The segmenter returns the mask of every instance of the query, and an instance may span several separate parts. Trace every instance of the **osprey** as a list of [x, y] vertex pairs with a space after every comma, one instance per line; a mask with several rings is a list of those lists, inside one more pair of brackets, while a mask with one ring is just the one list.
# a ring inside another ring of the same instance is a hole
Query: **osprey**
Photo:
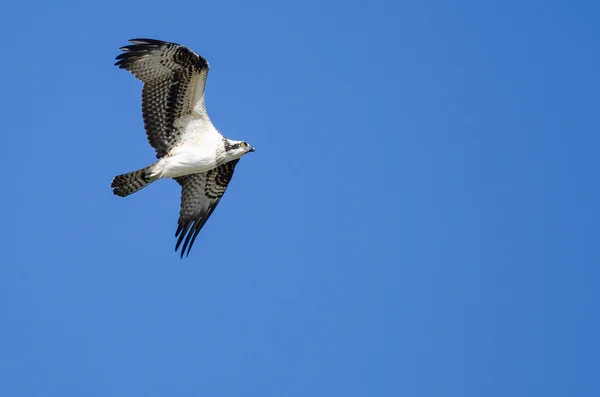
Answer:
[[236, 165], [241, 157], [255, 149], [247, 143], [228, 139], [215, 129], [205, 109], [204, 92], [209, 66], [206, 59], [182, 45], [151, 39], [132, 39], [128, 45], [119, 49], [124, 52], [116, 57], [116, 66], [127, 70], [144, 83], [142, 91], [142, 114], [148, 141], [155, 150], [158, 161], [139, 170], [117, 176], [112, 181], [111, 186], [115, 195], [124, 197], [134, 193], [160, 178], [174, 178], [181, 186], [181, 204], [177, 230], [174, 236], [178, 237], [175, 249], [177, 251], [182, 243], [181, 258], [187, 250], [187, 256], [198, 234], [218, 204], [232, 177]]

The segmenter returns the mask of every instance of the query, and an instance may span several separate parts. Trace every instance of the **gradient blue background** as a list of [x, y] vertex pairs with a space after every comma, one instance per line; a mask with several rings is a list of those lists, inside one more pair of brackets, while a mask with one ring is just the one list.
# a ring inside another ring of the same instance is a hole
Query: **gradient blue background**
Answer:
[[[2, 95], [2, 264], [0, 268], [0, 396], [420, 396], [599, 396], [599, 199], [600, 63], [597, 1], [413, 1], [330, 1], [60, 2], [22, 1], [4, 5], [0, 18]], [[200, 235], [190, 257], [182, 261], [174, 250], [180, 186], [164, 180], [125, 200], [114, 197], [109, 186], [113, 176], [151, 163], [155, 154], [146, 142], [140, 111], [140, 82], [112, 65], [119, 47], [139, 36], [181, 42], [205, 56], [211, 62], [206, 103], [215, 125], [228, 137], [247, 140], [258, 150], [242, 159], [226, 195]]]

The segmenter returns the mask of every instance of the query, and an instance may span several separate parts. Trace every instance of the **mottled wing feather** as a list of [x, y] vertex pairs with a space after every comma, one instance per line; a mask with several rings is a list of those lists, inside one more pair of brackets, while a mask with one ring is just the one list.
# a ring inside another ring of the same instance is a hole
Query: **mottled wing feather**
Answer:
[[117, 58], [116, 66], [127, 70], [144, 83], [142, 94], [142, 113], [149, 143], [157, 151], [157, 157], [162, 157], [177, 143], [183, 131], [177, 128], [175, 121], [187, 115], [193, 115], [208, 121], [204, 103], [204, 91], [209, 65], [205, 59], [184, 46], [174, 43], [150, 39], [132, 39], [132, 44], [121, 48], [122, 53]]
[[221, 198], [225, 192], [234, 172], [235, 167], [239, 160], [233, 160], [207, 172], [188, 175], [174, 179], [182, 186], [181, 206], [180, 215], [178, 222], [178, 227], [175, 236], [178, 238], [175, 249], [177, 251], [182, 243], [181, 256], [182, 258], [187, 249], [186, 255], [188, 255], [198, 234], [218, 204]]

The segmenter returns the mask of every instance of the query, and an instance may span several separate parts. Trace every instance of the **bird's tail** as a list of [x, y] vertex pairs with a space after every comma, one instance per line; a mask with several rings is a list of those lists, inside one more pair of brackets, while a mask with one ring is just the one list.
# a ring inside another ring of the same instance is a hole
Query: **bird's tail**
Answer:
[[153, 165], [128, 173], [116, 176], [112, 181], [111, 185], [114, 194], [121, 197], [125, 197], [138, 191], [158, 179], [159, 178], [147, 176]]

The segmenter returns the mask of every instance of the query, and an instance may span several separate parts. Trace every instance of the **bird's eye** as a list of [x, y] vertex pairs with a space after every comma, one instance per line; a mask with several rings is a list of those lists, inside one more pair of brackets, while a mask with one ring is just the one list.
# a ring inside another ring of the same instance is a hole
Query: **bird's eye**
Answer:
[[243, 143], [240, 143], [241, 148], [242, 147], [246, 147], [248, 144], [245, 142], [241, 142]]

